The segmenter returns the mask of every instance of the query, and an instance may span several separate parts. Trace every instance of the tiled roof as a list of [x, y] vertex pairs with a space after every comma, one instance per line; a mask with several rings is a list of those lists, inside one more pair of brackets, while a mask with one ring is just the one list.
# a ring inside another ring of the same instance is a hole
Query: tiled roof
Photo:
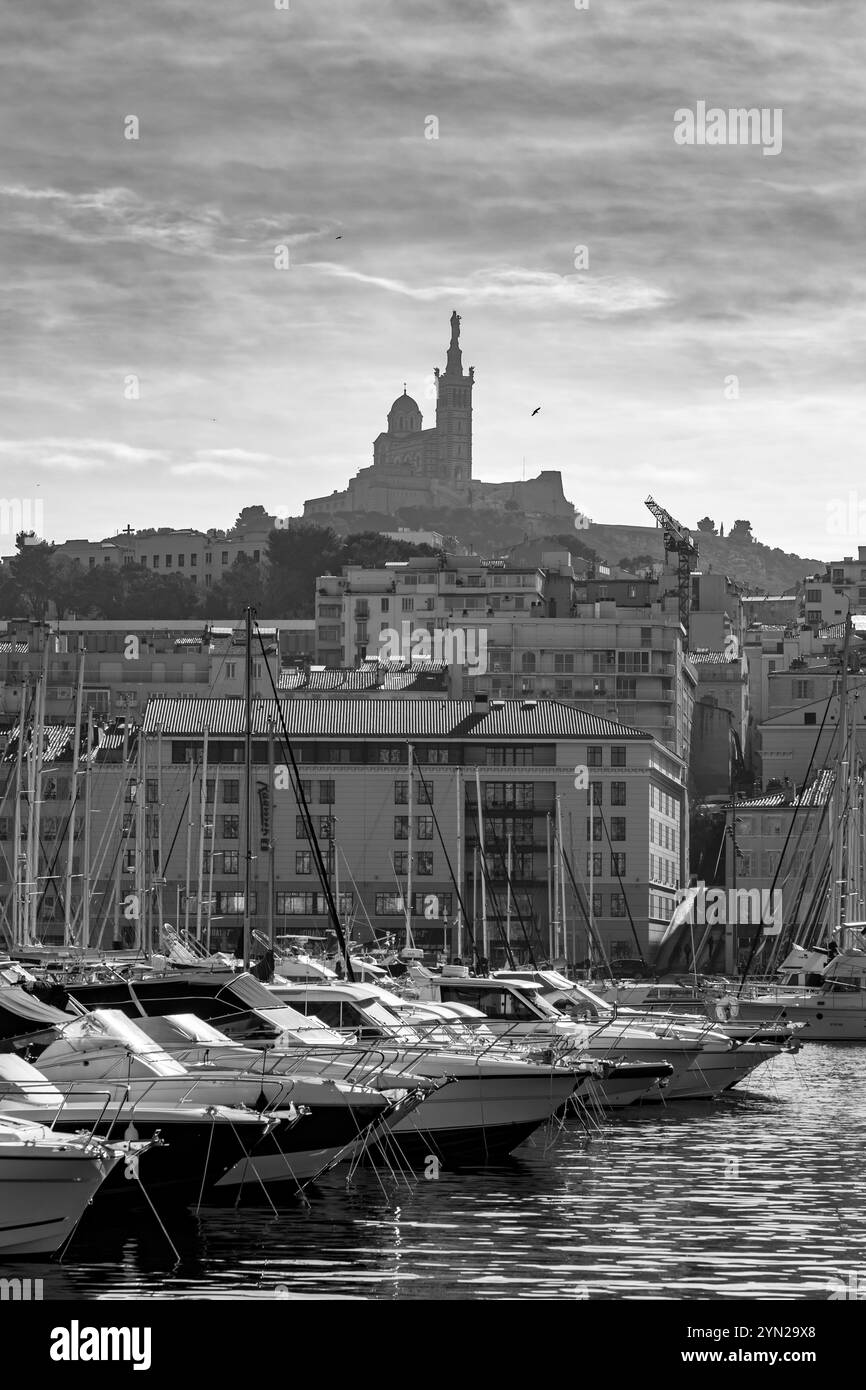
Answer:
[[695, 665], [723, 665], [739, 663], [740, 659], [738, 655], [730, 655], [725, 652], [698, 649], [689, 652], [688, 659]]
[[777, 809], [786, 805], [792, 807], [796, 805], [808, 807], [817, 807], [825, 805], [829, 799], [835, 777], [834, 771], [822, 768], [814, 777], [808, 788], [803, 792], [801, 788], [797, 788], [798, 795], [794, 802], [787, 800], [782, 792], [767, 793], [760, 796], [737, 801], [736, 808], [738, 812], [742, 810], [749, 811], [765, 809]]
[[[507, 700], [475, 705], [471, 700], [425, 699], [310, 699], [294, 696], [279, 703], [290, 737], [337, 738], [462, 738], [519, 741], [545, 739], [577, 740], [612, 739], [619, 741], [653, 740], [651, 734], [588, 713], [564, 702]], [[207, 730], [214, 735], [242, 736], [244, 732], [244, 701], [239, 696], [219, 699], [154, 697], [148, 701], [142, 726], [147, 733], [160, 728], [166, 737], [195, 736]], [[252, 704], [253, 734], [266, 735], [271, 721], [281, 728], [275, 701], [261, 699]]]

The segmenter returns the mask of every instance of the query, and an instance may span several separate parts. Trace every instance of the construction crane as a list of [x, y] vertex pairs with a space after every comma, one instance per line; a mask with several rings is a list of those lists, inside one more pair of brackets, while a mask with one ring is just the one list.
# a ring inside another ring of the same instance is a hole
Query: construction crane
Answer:
[[678, 558], [677, 573], [677, 587], [680, 621], [685, 632], [684, 650], [689, 650], [689, 620], [691, 600], [691, 572], [697, 559], [698, 548], [689, 531], [678, 522], [650, 496], [644, 502], [664, 531], [664, 548], [666, 553], [676, 553]]

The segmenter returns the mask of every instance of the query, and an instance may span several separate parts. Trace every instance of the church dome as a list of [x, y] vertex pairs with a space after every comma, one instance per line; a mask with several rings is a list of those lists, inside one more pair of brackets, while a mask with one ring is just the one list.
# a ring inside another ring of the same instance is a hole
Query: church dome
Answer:
[[389, 430], [399, 432], [409, 432], [420, 430], [422, 419], [420, 408], [415, 400], [408, 396], [404, 388], [403, 394], [394, 401], [388, 413]]
[[420, 414], [420, 409], [415, 400], [409, 396], [404, 389], [403, 394], [395, 400], [390, 409], [389, 416], [397, 412]]

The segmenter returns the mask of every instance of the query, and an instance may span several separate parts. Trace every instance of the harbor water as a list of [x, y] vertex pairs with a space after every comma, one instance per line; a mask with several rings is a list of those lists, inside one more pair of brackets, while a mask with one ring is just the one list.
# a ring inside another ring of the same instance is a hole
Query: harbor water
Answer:
[[435, 1174], [435, 1165], [402, 1176], [359, 1169], [347, 1187], [345, 1170], [323, 1180], [308, 1201], [280, 1208], [165, 1213], [166, 1226], [181, 1258], [178, 1264], [151, 1213], [89, 1213], [61, 1263], [6, 1264], [1, 1273], [42, 1277], [45, 1299], [462, 1299], [826, 1299], [858, 1287], [866, 1296], [866, 1053], [858, 1047], [815, 1044], [765, 1065], [717, 1103], [680, 1103], [567, 1121], [557, 1133], [545, 1132], [499, 1167]]

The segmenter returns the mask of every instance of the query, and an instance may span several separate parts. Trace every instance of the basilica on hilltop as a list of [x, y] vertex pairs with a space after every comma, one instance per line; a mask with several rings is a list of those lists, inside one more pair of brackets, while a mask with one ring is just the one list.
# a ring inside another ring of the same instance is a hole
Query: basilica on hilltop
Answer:
[[547, 471], [532, 480], [497, 484], [473, 480], [472, 433], [474, 366], [464, 372], [460, 342], [461, 318], [455, 310], [450, 317], [451, 332], [444, 371], [435, 368], [436, 400], [434, 425], [424, 428], [421, 408], [405, 389], [388, 410], [387, 427], [373, 442], [373, 464], [359, 471], [343, 491], [305, 501], [304, 518], [309, 521], [362, 523], [365, 513], [396, 517], [409, 508], [417, 519], [418, 509], [429, 514], [431, 523], [439, 512], [488, 510], [521, 512], [531, 530], [533, 517], [553, 519], [570, 529], [574, 524], [574, 507], [565, 499], [560, 473]]

